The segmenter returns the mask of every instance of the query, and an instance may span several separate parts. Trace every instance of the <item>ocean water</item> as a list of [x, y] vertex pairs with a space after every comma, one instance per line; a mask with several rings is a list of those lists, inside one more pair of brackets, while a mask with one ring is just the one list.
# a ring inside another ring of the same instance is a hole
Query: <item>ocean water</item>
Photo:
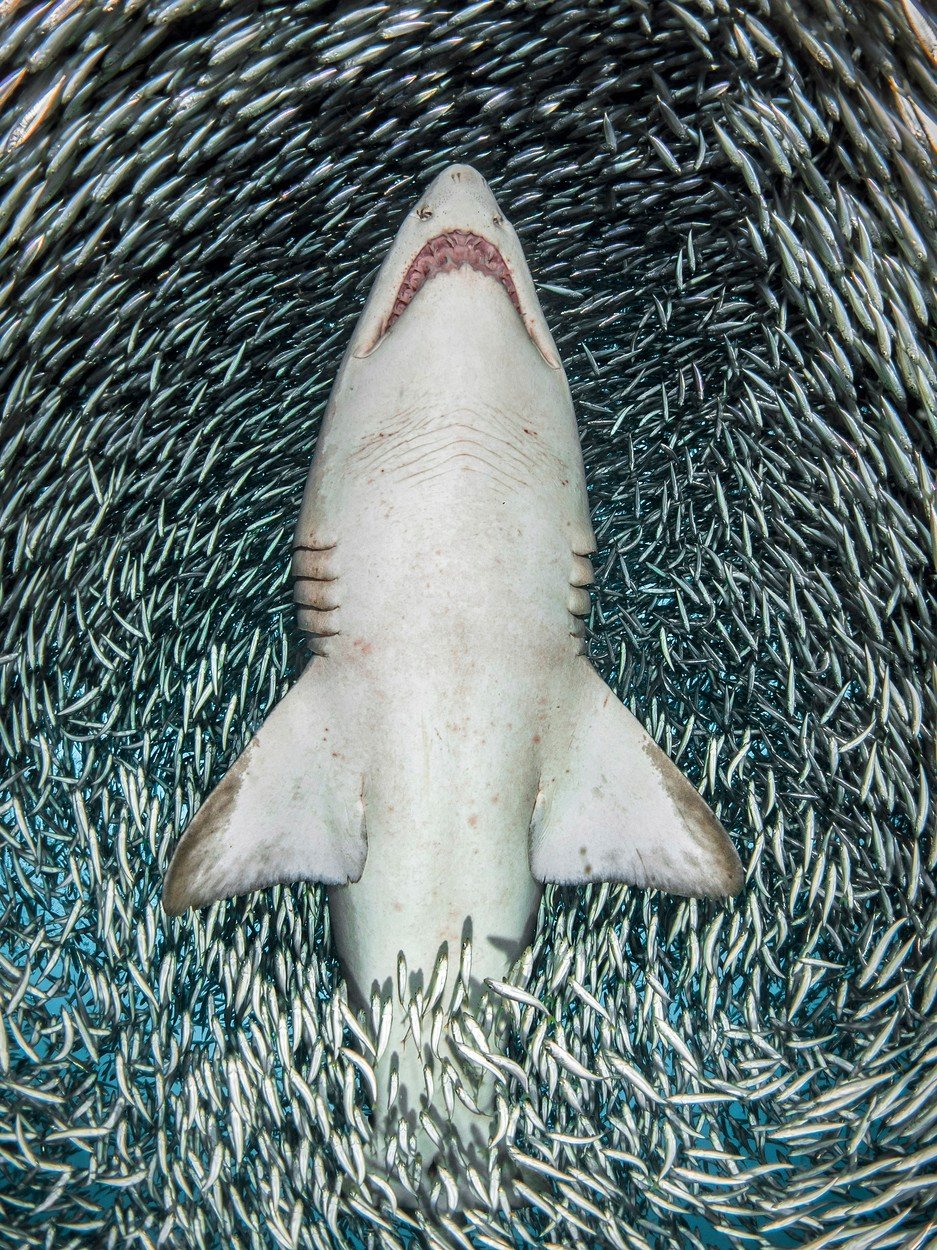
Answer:
[[[441, 1245], [687, 1247], [926, 1247], [935, 1237], [937, 931], [934, 882], [935, 573], [937, 569], [934, 154], [937, 149], [934, 25], [913, 4], [670, 3], [433, 6], [135, 3], [107, 8], [18, 4], [0, 12], [0, 879], [0, 1244], [18, 1247]], [[162, 876], [180, 831], [303, 663], [289, 580], [289, 544], [325, 398], [374, 271], [419, 188], [453, 159], [476, 165], [517, 227], [574, 391], [598, 546], [589, 643], [596, 666], [719, 812], [748, 870], [740, 898], [725, 906], [608, 886], [547, 890], [524, 984], [542, 1008], [516, 1006], [505, 1052], [518, 1068], [503, 1088], [516, 1153], [541, 1180], [534, 1204], [510, 1212], [481, 1198], [471, 1211], [392, 1214], [354, 1162], [355, 1110], [367, 1105], [366, 1081], [347, 1053], [367, 1051], [348, 1018], [319, 889], [290, 885], [171, 922], [159, 907]]]

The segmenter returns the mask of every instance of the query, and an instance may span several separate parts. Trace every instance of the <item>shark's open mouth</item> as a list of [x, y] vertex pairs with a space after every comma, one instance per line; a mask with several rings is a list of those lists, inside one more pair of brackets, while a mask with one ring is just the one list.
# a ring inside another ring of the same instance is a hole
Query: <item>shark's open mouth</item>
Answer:
[[415, 295], [428, 280], [441, 272], [467, 265], [479, 272], [493, 276], [503, 285], [519, 315], [522, 315], [516, 289], [508, 268], [498, 249], [487, 240], [476, 234], [460, 230], [452, 230], [436, 236], [425, 244], [410, 266], [398, 290], [393, 307], [382, 332], [386, 333], [405, 310]]

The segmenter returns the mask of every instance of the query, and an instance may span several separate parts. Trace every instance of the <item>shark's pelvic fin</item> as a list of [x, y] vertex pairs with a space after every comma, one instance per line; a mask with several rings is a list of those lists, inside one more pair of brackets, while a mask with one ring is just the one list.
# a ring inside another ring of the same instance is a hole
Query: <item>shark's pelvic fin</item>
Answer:
[[333, 708], [323, 663], [315, 662], [274, 709], [192, 820], [174, 855], [164, 885], [164, 908], [171, 914], [274, 884], [302, 879], [342, 885], [360, 878], [367, 855], [361, 772], [350, 767]]
[[737, 893], [745, 880], [738, 855], [722, 826], [693, 787], [583, 657], [576, 679], [576, 690], [567, 715], [554, 725], [531, 827], [530, 863], [533, 874], [539, 881], [575, 884], [609, 880], [662, 889], [678, 895], [720, 897]]

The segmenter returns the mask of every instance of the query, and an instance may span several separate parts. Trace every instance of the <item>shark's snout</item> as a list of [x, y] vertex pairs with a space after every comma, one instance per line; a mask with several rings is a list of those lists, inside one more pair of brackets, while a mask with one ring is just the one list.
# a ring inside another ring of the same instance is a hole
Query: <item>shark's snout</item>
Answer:
[[414, 216], [433, 233], [413, 259], [401, 282], [382, 332], [386, 333], [407, 308], [415, 295], [430, 279], [443, 272], [451, 272], [465, 266], [494, 278], [503, 286], [519, 316], [524, 317], [515, 282], [508, 264], [502, 254], [504, 218], [484, 177], [470, 165], [455, 164], [446, 168], [433, 181], [412, 211]]
[[488, 217], [496, 227], [502, 224], [503, 219], [496, 200], [485, 178], [471, 166], [464, 164], [453, 164], [442, 171], [429, 185], [413, 211], [424, 221], [438, 214], [460, 214], [467, 218]]
[[452, 164], [437, 175], [408, 214], [381, 269], [355, 335], [352, 354], [360, 360], [375, 351], [411, 305], [419, 291], [440, 273], [453, 273], [466, 267], [498, 281], [545, 362], [554, 370], [562, 368], [542, 312], [521, 245], [482, 174], [467, 164]]

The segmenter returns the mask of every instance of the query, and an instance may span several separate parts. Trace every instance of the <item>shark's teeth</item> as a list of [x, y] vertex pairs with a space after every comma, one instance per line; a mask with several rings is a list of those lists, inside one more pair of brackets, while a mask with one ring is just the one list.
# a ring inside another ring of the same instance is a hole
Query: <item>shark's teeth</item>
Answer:
[[452, 230], [439, 235], [428, 241], [413, 260], [398, 290], [393, 307], [381, 333], [386, 333], [402, 314], [417, 292], [430, 278], [445, 270], [468, 265], [477, 271], [496, 277], [505, 288], [518, 314], [522, 315], [516, 289], [509, 270], [499, 251], [491, 242], [476, 234], [460, 230]]

